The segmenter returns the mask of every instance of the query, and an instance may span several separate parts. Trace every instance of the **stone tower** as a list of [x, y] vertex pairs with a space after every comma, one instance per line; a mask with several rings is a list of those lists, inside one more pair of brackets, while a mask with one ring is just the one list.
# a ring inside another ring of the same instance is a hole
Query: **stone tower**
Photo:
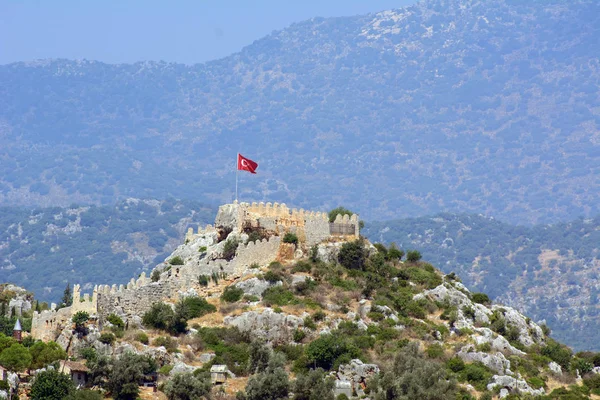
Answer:
[[13, 329], [13, 338], [19, 342], [19, 344], [22, 340], [22, 328], [19, 320], [18, 318]]

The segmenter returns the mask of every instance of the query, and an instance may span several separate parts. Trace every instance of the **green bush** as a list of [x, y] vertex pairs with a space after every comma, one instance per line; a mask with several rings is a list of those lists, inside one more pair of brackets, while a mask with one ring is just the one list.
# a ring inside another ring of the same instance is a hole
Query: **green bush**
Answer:
[[181, 300], [176, 307], [176, 314], [178, 314], [186, 320], [194, 318], [198, 318], [210, 313], [216, 312], [216, 307], [206, 301], [206, 299], [196, 296], [189, 296]]
[[488, 304], [491, 302], [488, 295], [484, 293], [481, 293], [477, 292], [472, 294], [472, 299], [475, 303], [484, 304]]
[[430, 345], [426, 350], [426, 353], [429, 358], [440, 358], [444, 356], [444, 349], [442, 345], [437, 343]]
[[293, 340], [298, 343], [302, 341], [306, 336], [306, 334], [303, 330], [299, 329], [296, 329], [293, 333]]
[[345, 268], [351, 270], [364, 270], [366, 261], [368, 256], [368, 253], [363, 241], [359, 239], [359, 240], [344, 243], [341, 248], [338, 255], [338, 262]]
[[454, 357], [449, 360], [448, 360], [446, 364], [447, 368], [454, 372], [459, 372], [465, 369], [465, 364], [463, 360], [458, 357]]
[[111, 323], [112, 325], [118, 329], [123, 329], [125, 328], [125, 324], [123, 320], [118, 316], [115, 314], [111, 314], [107, 317], [107, 321]]
[[306, 273], [310, 273], [312, 270], [312, 265], [307, 262], [303, 261], [300, 261], [294, 265], [292, 269], [292, 273], [302, 272]]
[[281, 286], [276, 286], [266, 289], [263, 293], [263, 303], [268, 306], [274, 306], [272, 305], [282, 306], [294, 304], [298, 303], [297, 299], [292, 292], [286, 289]]
[[151, 281], [154, 282], [158, 282], [160, 279], [160, 271], [158, 269], [154, 269], [151, 274]]
[[135, 340], [143, 344], [147, 345], [149, 342], [149, 338], [147, 334], [143, 332], [138, 332], [135, 336]]
[[155, 329], [166, 330], [169, 328], [172, 323], [174, 317], [174, 313], [172, 308], [168, 305], [163, 303], [154, 303], [149, 311], [146, 312], [143, 316], [142, 321], [145, 326], [155, 328]]
[[210, 280], [210, 276], [206, 275], [201, 275], [198, 277], [198, 281], [199, 285], [203, 286], [204, 287], [208, 286]]
[[169, 353], [176, 351], [178, 346], [176, 341], [170, 337], [166, 336], [159, 336], [152, 342], [153, 346], [158, 347], [163, 346]]
[[184, 265], [184, 263], [183, 259], [179, 256], [175, 256], [169, 260], [169, 264], [174, 265]]
[[239, 244], [237, 240], [232, 239], [228, 239], [225, 244], [223, 248], [223, 251], [222, 258], [228, 261], [229, 261], [235, 257], [235, 254]]
[[321, 321], [325, 319], [326, 315], [325, 311], [319, 310], [312, 315], [312, 317], [314, 320], [315, 321]]
[[464, 369], [460, 373], [461, 379], [467, 381], [480, 391], [484, 391], [488, 382], [492, 376], [492, 374], [487, 367], [486, 367], [481, 363], [477, 362], [472, 364], [467, 364]]
[[288, 243], [296, 245], [298, 244], [298, 238], [296, 234], [288, 232], [284, 235], [283, 240], [284, 243]]
[[355, 346], [350, 344], [342, 338], [329, 334], [325, 334], [310, 343], [306, 348], [306, 354], [308, 361], [317, 367], [329, 370], [334, 366], [334, 363], [343, 357], [352, 359], [360, 357], [360, 350]]
[[69, 375], [61, 373], [55, 370], [47, 370], [36, 374], [31, 387], [30, 395], [32, 399], [57, 400], [61, 400], [66, 398], [75, 391], [75, 386]]
[[547, 343], [541, 350], [541, 354], [548, 357], [559, 364], [563, 369], [569, 369], [570, 362], [572, 357], [572, 351], [567, 347], [558, 343], [552, 339], [548, 338]]
[[409, 250], [406, 255], [407, 257], [407, 261], [412, 262], [412, 263], [417, 262], [420, 260], [421, 260], [422, 256], [420, 252], [416, 250]]
[[267, 272], [263, 274], [263, 279], [269, 282], [270, 283], [275, 283], [283, 280], [283, 278], [281, 274], [277, 272], [271, 271], [273, 270], [268, 270]]
[[98, 340], [102, 343], [106, 344], [111, 345], [115, 342], [116, 339], [114, 334], [107, 332], [101, 334]]
[[244, 294], [243, 290], [234, 286], [228, 286], [223, 292], [221, 296], [221, 300], [230, 303], [238, 302], [242, 297]]

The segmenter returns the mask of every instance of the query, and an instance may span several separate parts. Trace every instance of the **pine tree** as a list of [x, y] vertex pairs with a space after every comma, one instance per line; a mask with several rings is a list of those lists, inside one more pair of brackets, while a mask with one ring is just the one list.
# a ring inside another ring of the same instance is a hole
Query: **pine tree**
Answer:
[[64, 291], [63, 297], [60, 303], [61, 307], [67, 307], [72, 305], [72, 292], [69, 284], [68, 282]]

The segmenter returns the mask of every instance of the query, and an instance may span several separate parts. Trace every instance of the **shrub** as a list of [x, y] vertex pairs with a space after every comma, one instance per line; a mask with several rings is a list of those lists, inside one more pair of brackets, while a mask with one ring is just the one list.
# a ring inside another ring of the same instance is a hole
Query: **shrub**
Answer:
[[306, 273], [310, 273], [312, 270], [312, 266], [308, 262], [302, 261], [300, 261], [294, 265], [292, 269], [292, 273], [302, 272]]
[[198, 252], [201, 253], [205, 253], [207, 251], [207, 247], [205, 246], [201, 246], [198, 248]]
[[208, 286], [209, 280], [210, 282], [210, 277], [207, 275], [201, 275], [198, 277], [198, 281], [199, 285], [204, 286], [204, 287]]
[[111, 314], [107, 317], [107, 321], [111, 323], [112, 325], [118, 329], [123, 329], [125, 328], [125, 324], [123, 320], [118, 316], [115, 314]]
[[131, 353], [125, 353], [119, 359], [115, 359], [112, 364], [106, 385], [106, 387], [115, 400], [123, 400], [136, 399], [139, 394], [139, 388], [138, 383], [144, 375], [156, 371], [157, 367], [151, 357], [147, 356], [138, 355]]
[[467, 381], [477, 388], [477, 389], [482, 391], [486, 389], [487, 384], [492, 375], [488, 369], [482, 364], [478, 362], [471, 364], [467, 364], [464, 369], [460, 373], [461, 379]]
[[312, 315], [312, 318], [316, 321], [321, 321], [325, 319], [326, 315], [325, 311], [319, 310]]
[[170, 337], [166, 336], [159, 336], [152, 342], [153, 346], [158, 347], [163, 346], [169, 352], [173, 352], [178, 349], [177, 348], [177, 342]]
[[268, 306], [276, 305], [281, 306], [293, 304], [297, 304], [298, 301], [292, 292], [286, 289], [281, 286], [277, 286], [266, 289], [263, 293], [263, 302]]
[[152, 272], [151, 277], [151, 281], [154, 282], [158, 282], [160, 279], [160, 271], [158, 269], [154, 269]]
[[293, 340], [298, 343], [302, 341], [306, 336], [306, 334], [303, 330], [299, 329], [296, 329], [293, 334]]
[[441, 358], [444, 354], [444, 349], [441, 344], [436, 343], [434, 344], [433, 344], [427, 348], [426, 353], [429, 358]]
[[238, 302], [242, 297], [244, 293], [243, 290], [234, 286], [228, 286], [223, 292], [221, 296], [221, 300], [230, 303]]
[[283, 280], [283, 277], [278, 273], [271, 270], [270, 270], [263, 274], [263, 279], [269, 282], [270, 283], [275, 283]]
[[176, 307], [176, 313], [186, 320], [194, 318], [198, 318], [210, 313], [216, 312], [216, 307], [208, 302], [203, 298], [196, 296], [188, 296], [183, 299]]
[[314, 330], [312, 331], [316, 330], [317, 326], [315, 323], [313, 318], [309, 316], [308, 316], [304, 318], [304, 325], [307, 329]]
[[293, 385], [294, 400], [311, 400], [315, 399], [324, 400], [334, 400], [333, 387], [334, 389], [334, 382], [332, 378], [327, 377], [322, 369], [309, 370], [308, 373], [298, 375], [296, 380]]
[[174, 265], [184, 265], [184, 263], [183, 259], [179, 256], [175, 256], [169, 260], [169, 264]]
[[341, 265], [347, 269], [356, 270], [364, 270], [365, 265], [367, 258], [367, 250], [365, 249], [364, 242], [360, 239], [352, 242], [348, 242], [343, 244], [338, 255], [338, 261]]
[[55, 370], [47, 370], [41, 372], [36, 375], [32, 384], [30, 395], [32, 399], [43, 399], [54, 400], [64, 399], [76, 389], [70, 376], [59, 372]]
[[284, 235], [283, 240], [284, 243], [288, 243], [296, 245], [298, 244], [298, 236], [293, 233], [292, 233], [289, 232]]
[[164, 364], [158, 371], [158, 373], [162, 375], [168, 376], [172, 370], [174, 366], [170, 364]]
[[205, 373], [197, 376], [189, 372], [175, 374], [164, 386], [164, 392], [169, 400], [177, 400], [200, 399], [210, 394], [212, 386], [210, 376]]
[[307, 358], [309, 362], [314, 363], [315, 366], [328, 370], [332, 367], [337, 360], [344, 356], [350, 357], [350, 359], [360, 357], [360, 351], [354, 346], [349, 344], [342, 338], [329, 334], [325, 334], [313, 341], [307, 346], [306, 351]]
[[407, 252], [407, 261], [414, 263], [419, 261], [420, 259], [421, 261], [422, 256], [420, 252], [416, 250], [411, 250]]
[[465, 363], [464, 362], [461, 358], [457, 357], [454, 357], [449, 360], [448, 360], [446, 364], [447, 368], [454, 372], [458, 372], [462, 371], [465, 367]]
[[115, 342], [116, 339], [114, 334], [107, 332], [101, 334], [98, 340], [102, 343], [106, 344], [111, 345]]
[[142, 321], [145, 326], [163, 330], [167, 330], [172, 323], [174, 317], [174, 313], [172, 308], [168, 305], [163, 303], [154, 303], [149, 311], [146, 312], [143, 316]]
[[489, 304], [490, 302], [489, 296], [486, 294], [477, 292], [472, 294], [472, 299], [475, 303], [484, 304]]
[[147, 334], [143, 332], [138, 332], [135, 336], [135, 340], [141, 343], [146, 345], [149, 343], [149, 339]]
[[222, 258], [228, 261], [229, 261], [234, 258], [237, 249], [239, 244], [237, 240], [232, 239], [228, 239], [225, 244], [223, 248], [223, 251]]
[[400, 261], [404, 255], [405, 254], [403, 250], [398, 249], [395, 243], [391, 243], [390, 247], [387, 251], [386, 256], [386, 260], [391, 261]]
[[572, 355], [572, 351], [568, 347], [564, 346], [549, 338], [547, 341], [547, 345], [541, 349], [541, 354], [548, 357], [559, 364], [563, 368], [568, 369], [571, 359]]

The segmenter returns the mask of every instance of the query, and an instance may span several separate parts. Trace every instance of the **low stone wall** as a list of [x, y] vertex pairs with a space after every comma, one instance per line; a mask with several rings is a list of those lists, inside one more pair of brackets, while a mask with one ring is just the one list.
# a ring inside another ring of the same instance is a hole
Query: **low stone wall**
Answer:
[[254, 263], [256, 263], [262, 266], [267, 265], [276, 260], [278, 255], [281, 241], [280, 236], [273, 236], [268, 239], [263, 239], [262, 241], [250, 242], [245, 245], [240, 244], [237, 250], [235, 258], [231, 262], [231, 267], [235, 274], [244, 270]]

